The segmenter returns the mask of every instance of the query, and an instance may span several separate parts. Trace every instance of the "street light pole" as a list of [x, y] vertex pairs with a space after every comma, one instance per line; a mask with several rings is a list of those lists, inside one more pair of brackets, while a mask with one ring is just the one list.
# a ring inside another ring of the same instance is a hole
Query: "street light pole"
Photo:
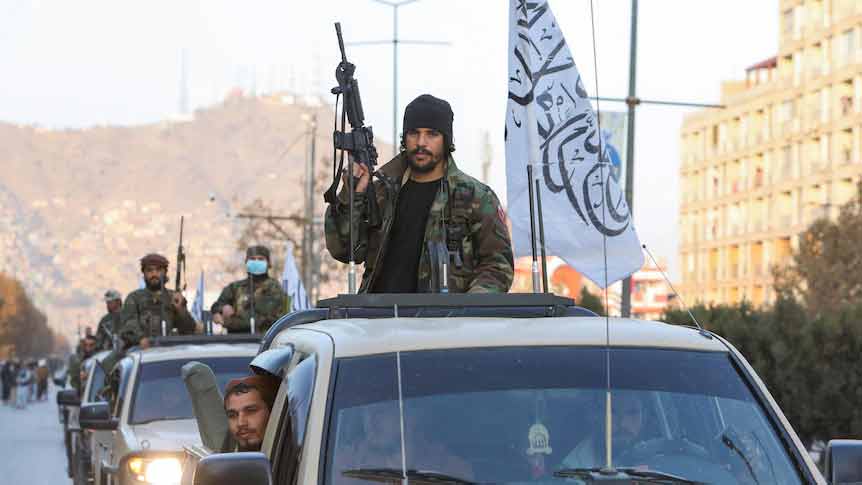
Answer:
[[393, 48], [393, 104], [392, 108], [393, 114], [392, 135], [393, 153], [393, 157], [398, 154], [399, 150], [398, 123], [398, 48], [399, 44], [429, 45], [451, 45], [447, 42], [407, 40], [399, 39], [398, 8], [420, 0], [403, 0], [399, 2], [395, 2], [386, 0], [371, 0], [373, 1], [393, 8], [393, 36], [391, 40], [348, 42], [347, 45], [372, 45], [387, 44], [391, 43]]

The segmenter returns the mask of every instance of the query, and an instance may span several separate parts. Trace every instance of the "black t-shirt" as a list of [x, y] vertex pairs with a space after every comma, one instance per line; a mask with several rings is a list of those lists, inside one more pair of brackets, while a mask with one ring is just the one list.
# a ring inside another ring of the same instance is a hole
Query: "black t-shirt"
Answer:
[[372, 289], [372, 293], [417, 293], [418, 267], [422, 252], [426, 225], [431, 206], [439, 190], [442, 178], [432, 182], [416, 182], [409, 179], [400, 190], [395, 217], [390, 233], [389, 238], [378, 276]]

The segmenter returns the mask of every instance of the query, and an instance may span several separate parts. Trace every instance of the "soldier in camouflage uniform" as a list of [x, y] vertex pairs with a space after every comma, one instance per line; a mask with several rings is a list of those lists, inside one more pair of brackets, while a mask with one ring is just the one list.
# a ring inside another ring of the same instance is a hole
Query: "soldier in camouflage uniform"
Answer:
[[[382, 179], [374, 181], [382, 222], [379, 228], [369, 227], [365, 189], [370, 178], [366, 166], [354, 163], [355, 191], [354, 200], [355, 262], [365, 264], [360, 292], [391, 293], [435, 292], [441, 289], [440, 265], [432, 262], [447, 259], [449, 263], [447, 283], [448, 291], [480, 293], [508, 292], [513, 279], [513, 255], [505, 214], [494, 192], [487, 186], [458, 169], [452, 156], [452, 110], [447, 102], [429, 95], [422, 95], [410, 103], [405, 110], [400, 154], [376, 171]], [[328, 205], [325, 221], [326, 248], [335, 259], [348, 263], [349, 231], [348, 196], [346, 183], [336, 203]]]
[[77, 390], [80, 397], [83, 390], [82, 383], [82, 370], [83, 362], [90, 358], [97, 350], [97, 340], [95, 336], [91, 335], [87, 335], [80, 341], [80, 351], [70, 356], [67, 368], [70, 385]]
[[146, 349], [150, 344], [150, 338], [162, 335], [161, 323], [163, 312], [166, 325], [166, 331], [169, 336], [175, 328], [181, 334], [195, 333], [196, 323], [186, 307], [186, 301], [181, 293], [164, 288], [167, 278], [168, 259], [158, 254], [149, 254], [140, 260], [146, 287], [136, 290], [128, 295], [122, 307], [120, 318], [124, 324], [119, 334], [125, 348], [138, 345]]
[[97, 343], [98, 350], [108, 350], [113, 349], [113, 341], [115, 332], [119, 330], [121, 326], [120, 311], [122, 307], [122, 295], [116, 290], [111, 289], [106, 291], [104, 298], [106, 305], [107, 312], [100, 320], [97, 326], [97, 331], [96, 335]]
[[250, 333], [251, 302], [251, 288], [254, 288], [254, 304], [255, 332], [264, 333], [276, 320], [286, 313], [289, 307], [289, 300], [279, 281], [267, 275], [270, 264], [270, 250], [263, 246], [250, 246], [246, 253], [247, 278], [230, 283], [222, 291], [218, 299], [211, 307], [214, 322], [223, 325], [229, 333]]

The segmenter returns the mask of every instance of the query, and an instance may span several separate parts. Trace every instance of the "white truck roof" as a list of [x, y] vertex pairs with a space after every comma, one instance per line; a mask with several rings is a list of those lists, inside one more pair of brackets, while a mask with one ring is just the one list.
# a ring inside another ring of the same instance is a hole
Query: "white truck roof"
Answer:
[[607, 327], [605, 317], [500, 318], [494, 317], [414, 318], [337, 319], [301, 325], [285, 330], [311, 330], [327, 334], [333, 340], [335, 357], [346, 357], [403, 351], [510, 346], [551, 346], [555, 345], [604, 346], [607, 341], [606, 329], [609, 328], [611, 347], [647, 347], [704, 351], [729, 351], [719, 339], [704, 336], [697, 329], [660, 322], [618, 318], [611, 318]]

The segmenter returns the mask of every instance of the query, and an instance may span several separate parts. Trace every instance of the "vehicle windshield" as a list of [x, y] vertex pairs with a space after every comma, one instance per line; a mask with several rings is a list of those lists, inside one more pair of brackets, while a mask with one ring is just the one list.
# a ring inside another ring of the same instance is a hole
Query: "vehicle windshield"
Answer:
[[[571, 347], [530, 347], [401, 352], [400, 357], [403, 421], [399, 412], [397, 354], [339, 359], [327, 443], [326, 482], [335, 485], [391, 480], [402, 475], [402, 424], [405, 462], [410, 476], [437, 480], [503, 483], [519, 482], [578, 483], [573, 471], [605, 467], [606, 350], [599, 348]], [[613, 408], [612, 449], [614, 467], [666, 473], [711, 484], [801, 483], [800, 476], [772, 421], [752, 393], [726, 353], [629, 348], [610, 351]]]
[[181, 376], [181, 367], [189, 361], [194, 360], [204, 363], [214, 371], [220, 391], [229, 380], [248, 375], [251, 356], [246, 357], [227, 357], [175, 360], [146, 363], [141, 365], [130, 414], [129, 424], [143, 424], [158, 420], [189, 419], [194, 417], [191, 401]]

